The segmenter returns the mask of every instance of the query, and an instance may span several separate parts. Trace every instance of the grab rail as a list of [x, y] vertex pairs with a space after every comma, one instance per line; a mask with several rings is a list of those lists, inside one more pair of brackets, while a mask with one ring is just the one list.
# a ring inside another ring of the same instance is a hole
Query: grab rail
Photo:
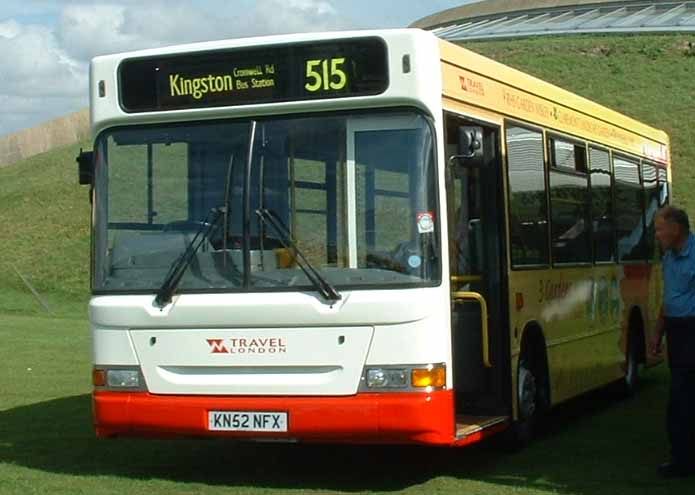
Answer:
[[484, 298], [481, 294], [475, 292], [461, 291], [455, 291], [452, 295], [453, 302], [456, 303], [469, 301], [473, 300], [479, 303], [481, 308], [482, 330], [482, 343], [483, 363], [486, 368], [491, 368], [492, 364], [490, 359], [489, 340], [488, 317], [488, 311], [487, 304]]

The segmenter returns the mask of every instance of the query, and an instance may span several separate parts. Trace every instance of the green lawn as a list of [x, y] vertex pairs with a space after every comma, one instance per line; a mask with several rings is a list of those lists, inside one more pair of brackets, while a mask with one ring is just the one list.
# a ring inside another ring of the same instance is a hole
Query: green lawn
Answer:
[[548, 431], [526, 450], [509, 454], [490, 444], [459, 450], [401, 447], [322, 446], [269, 444], [243, 444], [205, 440], [96, 440], [91, 427], [90, 385], [90, 345], [87, 322], [83, 318], [31, 316], [2, 312], [0, 316], [0, 477], [0, 494], [61, 493], [115, 494], [242, 493], [322, 493], [345, 492], [383, 493], [530, 494], [673, 494], [695, 490], [695, 481], [661, 481], [653, 468], [666, 457], [667, 445], [662, 425], [666, 391], [666, 367], [649, 371], [642, 392], [632, 400], [617, 400], [611, 387], [556, 410], [549, 419]]
[[0, 311], [18, 302], [13, 294], [26, 292], [27, 288], [16, 273], [15, 268], [41, 293], [50, 294], [49, 306], [58, 311], [66, 300], [84, 299], [88, 289], [90, 226], [88, 189], [77, 185], [77, 165], [74, 161], [81, 145], [74, 145], [60, 148], [31, 158], [12, 166], [0, 168], [0, 249]]

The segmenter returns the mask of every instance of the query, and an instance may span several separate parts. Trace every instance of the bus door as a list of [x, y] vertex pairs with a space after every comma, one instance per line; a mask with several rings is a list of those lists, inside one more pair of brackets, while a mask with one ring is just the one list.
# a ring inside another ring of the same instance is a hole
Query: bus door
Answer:
[[452, 341], [453, 371], [458, 437], [506, 421], [510, 413], [510, 357], [506, 294], [506, 257], [504, 249], [504, 201], [502, 181], [502, 162], [500, 156], [500, 128], [483, 126], [448, 113], [446, 117], [447, 163], [447, 205], [449, 221], [449, 239], [452, 322]]

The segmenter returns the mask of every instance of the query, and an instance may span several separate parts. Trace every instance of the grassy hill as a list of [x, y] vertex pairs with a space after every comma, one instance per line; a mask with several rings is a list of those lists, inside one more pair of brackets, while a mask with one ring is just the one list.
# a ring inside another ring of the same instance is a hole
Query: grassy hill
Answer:
[[[75, 161], [80, 145], [72, 145], [53, 150], [0, 170], [0, 311], [22, 312], [42, 310], [14, 269], [18, 270], [43, 297], [53, 311], [61, 312], [67, 306], [71, 307], [88, 298], [88, 280], [90, 257], [89, 205], [88, 190], [77, 185], [77, 166]], [[89, 147], [90, 143], [81, 143], [82, 147]]]
[[[671, 134], [675, 176], [675, 200], [695, 215], [695, 195], [691, 194], [695, 181], [695, 129], [691, 122], [695, 107], [695, 50], [690, 43], [695, 37], [680, 35], [655, 36], [581, 36], [466, 43], [468, 48], [549, 81], [662, 129]], [[75, 145], [54, 150], [0, 170], [0, 245], [3, 251], [0, 260], [0, 310], [13, 312], [42, 311], [14, 270], [19, 270], [46, 299], [52, 309], [78, 308], [87, 297], [89, 262], [89, 204], [86, 188], [77, 186], [75, 157], [81, 145]]]

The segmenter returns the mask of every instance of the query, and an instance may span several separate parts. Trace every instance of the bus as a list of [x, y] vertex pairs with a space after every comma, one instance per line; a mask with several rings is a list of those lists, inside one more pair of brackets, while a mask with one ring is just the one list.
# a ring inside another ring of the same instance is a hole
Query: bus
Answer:
[[647, 353], [645, 343], [654, 330], [662, 288], [658, 250], [653, 239], [655, 211], [669, 201], [669, 140], [666, 133], [415, 28], [275, 36], [201, 43], [96, 57], [89, 68], [93, 150], [78, 155], [79, 182], [89, 186], [92, 216], [90, 325], [93, 339], [93, 417], [97, 436], [212, 436], [253, 441], [419, 444], [462, 447], [504, 431], [523, 442], [550, 406], [619, 380], [627, 392], [636, 390], [641, 370], [659, 362]]

